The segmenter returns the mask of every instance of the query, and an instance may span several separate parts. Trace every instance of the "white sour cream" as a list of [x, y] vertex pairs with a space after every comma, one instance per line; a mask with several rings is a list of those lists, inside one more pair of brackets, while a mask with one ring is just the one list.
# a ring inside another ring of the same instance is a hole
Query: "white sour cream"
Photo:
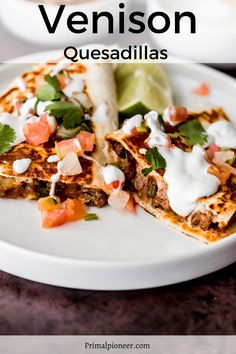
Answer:
[[52, 104], [54, 102], [50, 101], [42, 102], [40, 101], [37, 106], [37, 114], [40, 115], [41, 115], [46, 112], [46, 107]]
[[32, 161], [31, 159], [27, 158], [26, 159], [22, 159], [16, 160], [13, 162], [13, 169], [17, 174], [21, 174], [25, 173], [28, 169]]
[[57, 184], [60, 180], [62, 174], [63, 162], [61, 161], [59, 161], [57, 165], [57, 173], [51, 176], [51, 180], [52, 184], [51, 182], [50, 196], [53, 197], [55, 196], [55, 192], [56, 182]]
[[169, 142], [168, 135], [164, 132], [163, 131], [158, 120], [158, 115], [159, 114], [154, 111], [152, 111], [147, 114], [144, 116], [147, 126], [150, 128], [151, 132], [149, 136], [147, 141], [150, 148], [161, 146], [167, 146]]
[[54, 163], [60, 161], [60, 159], [58, 155], [52, 155], [48, 157], [47, 162], [50, 163]]
[[142, 115], [138, 114], [131, 118], [126, 120], [123, 125], [122, 129], [121, 130], [126, 134], [131, 134], [132, 130], [132, 129], [139, 128], [141, 127], [142, 121]]
[[20, 108], [20, 116], [22, 119], [26, 119], [32, 116], [32, 112], [34, 111], [36, 102], [37, 102], [37, 98], [35, 97], [31, 98], [30, 98], [25, 101]]
[[160, 146], [159, 151], [166, 161], [166, 170], [164, 175], [164, 179], [168, 185], [167, 193], [171, 207], [174, 211], [177, 214], [184, 217], [188, 216], [198, 205], [198, 199], [202, 197], [206, 197], [216, 193], [220, 185], [220, 181], [214, 176], [208, 173], [209, 165], [205, 159], [204, 155], [204, 151], [201, 147], [196, 145], [190, 153], [183, 151], [177, 147], [170, 149]]
[[231, 122], [225, 121], [219, 121], [210, 125], [207, 129], [207, 133], [209, 137], [209, 141], [214, 143], [219, 147], [223, 148], [236, 149], [236, 125]]
[[71, 78], [71, 80], [66, 88], [64, 88], [63, 92], [66, 96], [70, 97], [76, 94], [78, 94], [83, 93], [83, 92], [85, 88], [85, 81], [78, 75], [73, 75]]
[[118, 168], [112, 165], [108, 165], [105, 167], [101, 168], [100, 172], [104, 179], [106, 185], [110, 184], [116, 181], [119, 181], [121, 186], [125, 181], [125, 176], [123, 172]]

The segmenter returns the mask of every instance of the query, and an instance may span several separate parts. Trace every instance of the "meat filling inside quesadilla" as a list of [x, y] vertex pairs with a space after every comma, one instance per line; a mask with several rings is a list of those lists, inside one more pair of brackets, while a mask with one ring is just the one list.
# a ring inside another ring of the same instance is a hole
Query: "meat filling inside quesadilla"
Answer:
[[[236, 147], [229, 137], [220, 142], [219, 134], [215, 134], [215, 141], [210, 133], [216, 124], [228, 124], [228, 119], [222, 110], [213, 110], [209, 112], [203, 112], [199, 114], [188, 114], [184, 121], [175, 126], [161, 119], [161, 126], [154, 111], [149, 114], [137, 124], [137, 117], [127, 120], [121, 130], [107, 136], [110, 161], [117, 164], [123, 171], [128, 182], [126, 187], [133, 191], [137, 202], [148, 211], [159, 218], [167, 221], [172, 225], [191, 235], [207, 241], [212, 241], [224, 237], [228, 234], [227, 227], [233, 222], [236, 211], [236, 170], [234, 166]], [[148, 121], [151, 117], [156, 119], [156, 123]]]

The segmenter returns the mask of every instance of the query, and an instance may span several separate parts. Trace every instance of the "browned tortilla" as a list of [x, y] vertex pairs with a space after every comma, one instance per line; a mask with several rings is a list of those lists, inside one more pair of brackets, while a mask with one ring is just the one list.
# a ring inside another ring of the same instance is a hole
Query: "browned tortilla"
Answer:
[[[130, 172], [131, 168], [125, 167], [125, 161], [130, 160], [130, 164], [140, 177], [140, 183], [145, 187], [149, 178], [153, 178], [153, 180], [158, 181], [159, 190], [166, 189], [167, 185], [163, 177], [164, 173], [164, 169], [152, 171], [148, 177], [144, 177], [141, 170], [150, 166], [140, 149], [148, 149], [145, 141], [148, 137], [148, 133], [141, 133], [133, 136], [124, 134], [122, 131], [118, 131], [107, 135], [106, 139], [109, 144], [108, 152], [111, 162], [115, 162], [122, 167], [125, 173], [129, 175], [128, 179], [131, 183], [136, 202], [143, 208], [158, 219], [165, 222], [176, 229], [188, 235], [192, 236], [205, 242], [211, 242], [219, 240], [227, 236], [232, 233], [232, 225], [236, 211], [236, 178], [232, 176], [226, 185], [221, 187], [217, 193], [207, 198], [201, 198], [199, 201], [204, 208], [209, 212], [213, 213], [215, 222], [205, 231], [198, 225], [192, 225], [189, 218], [180, 217], [169, 208], [165, 208], [165, 202], [163, 198], [163, 206], [153, 206], [150, 201], [149, 197], [140, 194], [135, 187], [135, 176]], [[189, 119], [198, 119], [205, 126], [218, 120], [222, 119], [229, 120], [222, 109], [214, 109], [214, 110], [190, 114]], [[190, 151], [191, 149], [181, 137], [172, 139], [172, 142], [184, 151]], [[116, 154], [113, 142], [120, 143], [127, 155], [119, 148], [120, 157]], [[165, 128], [174, 134], [175, 128], [169, 126]]]

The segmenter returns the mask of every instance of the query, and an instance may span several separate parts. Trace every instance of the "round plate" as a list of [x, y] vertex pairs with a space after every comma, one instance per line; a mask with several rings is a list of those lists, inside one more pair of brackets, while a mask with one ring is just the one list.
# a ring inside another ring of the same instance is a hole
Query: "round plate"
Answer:
[[[236, 234], [214, 244], [207, 245], [173, 230], [139, 208], [135, 216], [113, 210], [109, 207], [100, 210], [90, 209], [99, 215], [100, 221], [71, 223], [51, 230], [45, 230], [40, 227], [40, 215], [36, 203], [20, 200], [2, 200], [0, 202], [1, 211], [0, 216], [1, 231], [0, 236], [0, 268], [4, 271], [28, 279], [48, 284], [66, 287], [99, 290], [118, 290], [137, 289], [167, 285], [192, 279], [215, 271], [232, 263], [236, 260]], [[166, 68], [172, 82], [177, 102], [193, 107], [218, 105], [223, 106], [230, 117], [234, 119], [235, 109], [236, 81], [212, 69], [196, 64], [167, 64]], [[20, 72], [30, 69], [30, 64], [19, 64], [19, 62], [37, 62], [39, 54], [18, 60], [18, 63], [3, 65], [0, 69], [0, 90], [4, 89]], [[191, 94], [193, 88], [199, 85], [202, 80], [209, 83], [212, 89], [210, 100], [199, 98]], [[40, 57], [46, 60], [59, 57], [57, 52], [41, 53]]]

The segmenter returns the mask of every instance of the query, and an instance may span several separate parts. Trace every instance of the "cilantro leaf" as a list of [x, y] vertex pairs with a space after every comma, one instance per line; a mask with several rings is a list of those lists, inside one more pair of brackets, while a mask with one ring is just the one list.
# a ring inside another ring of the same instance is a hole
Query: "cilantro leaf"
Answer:
[[99, 216], [98, 218], [97, 214], [88, 214], [90, 213], [86, 214], [85, 219], [85, 221], [99, 220]]
[[47, 75], [44, 77], [45, 83], [37, 89], [36, 94], [37, 99], [44, 102], [48, 101], [52, 101], [60, 99], [62, 96], [63, 95], [60, 89], [60, 85], [58, 80], [56, 76], [53, 76]]
[[58, 118], [62, 118], [63, 120], [63, 124], [66, 129], [73, 129], [77, 127], [82, 123], [83, 119], [83, 111], [81, 107], [72, 103], [68, 102], [64, 102], [58, 101], [53, 103], [46, 107], [46, 111], [50, 111], [50, 115], [55, 117]]
[[152, 167], [143, 169], [142, 172], [145, 175], [143, 176], [147, 176], [154, 170], [160, 169], [166, 167], [166, 162], [162, 155], [159, 152], [156, 146], [147, 152], [145, 156], [147, 160], [151, 165], [151, 166]]
[[200, 122], [196, 119], [187, 122], [179, 126], [179, 131], [180, 135], [186, 138], [188, 144], [192, 146], [197, 144], [204, 145], [207, 141], [207, 136], [205, 131], [203, 127]]
[[15, 130], [8, 125], [4, 125], [0, 123], [0, 153], [4, 153], [9, 151], [11, 149], [12, 145], [16, 138]]

